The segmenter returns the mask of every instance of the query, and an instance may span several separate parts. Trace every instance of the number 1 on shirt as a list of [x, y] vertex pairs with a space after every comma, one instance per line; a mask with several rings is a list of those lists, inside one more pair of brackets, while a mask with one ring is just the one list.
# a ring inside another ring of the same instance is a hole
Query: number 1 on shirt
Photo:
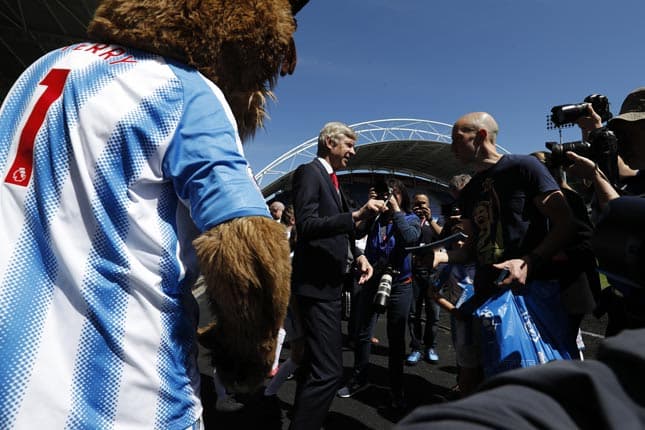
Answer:
[[9, 170], [4, 182], [26, 187], [29, 183], [32, 174], [34, 145], [36, 136], [42, 125], [46, 116], [48, 110], [51, 106], [61, 95], [67, 78], [70, 71], [69, 69], [52, 69], [39, 84], [45, 86], [46, 89], [37, 101], [24, 126], [20, 135], [18, 147], [14, 161]]

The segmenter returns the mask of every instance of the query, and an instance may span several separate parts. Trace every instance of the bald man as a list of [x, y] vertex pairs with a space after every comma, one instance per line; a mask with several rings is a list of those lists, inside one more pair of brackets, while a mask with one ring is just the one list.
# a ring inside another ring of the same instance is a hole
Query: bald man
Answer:
[[[450, 252], [435, 252], [434, 265], [442, 263], [464, 263], [475, 260], [477, 267], [474, 285], [475, 289], [476, 303], [481, 303], [499, 291], [499, 287], [511, 286], [521, 292], [528, 291], [527, 287], [534, 285], [546, 292], [547, 287], [539, 283], [546, 283], [544, 267], [553, 257], [571, 241], [572, 221], [570, 210], [558, 186], [544, 165], [533, 157], [525, 155], [505, 155], [498, 153], [496, 143], [499, 128], [494, 118], [486, 112], [475, 112], [464, 115], [455, 122], [452, 131], [452, 150], [456, 158], [473, 169], [476, 173], [460, 193], [459, 202], [465, 227], [471, 234], [465, 247]], [[509, 272], [500, 284], [495, 283], [503, 268]], [[557, 284], [557, 280], [548, 280], [549, 285]]]

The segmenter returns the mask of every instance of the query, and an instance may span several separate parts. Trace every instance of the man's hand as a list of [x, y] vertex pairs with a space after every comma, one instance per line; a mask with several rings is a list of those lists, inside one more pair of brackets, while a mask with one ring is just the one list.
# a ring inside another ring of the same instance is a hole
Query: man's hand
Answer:
[[604, 208], [609, 201], [619, 197], [618, 193], [613, 187], [605, 175], [592, 160], [580, 156], [572, 152], [566, 152], [567, 157], [575, 163], [567, 169], [567, 171], [588, 181], [593, 184], [597, 199], [601, 208]]
[[437, 268], [438, 265], [442, 263], [448, 263], [449, 261], [448, 255], [447, 252], [440, 250], [435, 250], [434, 253], [433, 257], [432, 266], [433, 269]]
[[356, 259], [356, 263], [360, 276], [358, 280], [358, 284], [361, 285], [368, 281], [372, 277], [373, 273], [373, 268], [372, 266], [363, 254]]
[[529, 266], [526, 260], [522, 259], [511, 259], [497, 264], [493, 264], [493, 267], [503, 270], [507, 269], [510, 273], [497, 285], [502, 286], [506, 286], [515, 283], [522, 286], [526, 284], [529, 271]]
[[352, 213], [352, 217], [355, 222], [375, 217], [379, 212], [384, 212], [387, 208], [383, 200], [369, 199], [361, 208], [353, 212]]
[[422, 207], [418, 206], [413, 209], [415, 214], [420, 218], [422, 219], [429, 220], [431, 219], [431, 211], [430, 209], [426, 207]]
[[401, 211], [398, 201], [395, 195], [393, 193], [390, 197], [389, 202], [388, 200], [389, 207], [392, 211], [393, 212], [397, 212]]
[[594, 110], [590, 102], [587, 105], [588, 115], [582, 117], [577, 120], [577, 123], [581, 130], [582, 134], [582, 140], [587, 141], [588, 136], [590, 132], [594, 130], [602, 127], [602, 119]]

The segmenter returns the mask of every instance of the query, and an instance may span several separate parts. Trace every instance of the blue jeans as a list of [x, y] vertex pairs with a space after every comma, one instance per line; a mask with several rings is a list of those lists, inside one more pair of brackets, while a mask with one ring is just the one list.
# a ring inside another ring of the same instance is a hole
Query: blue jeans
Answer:
[[[390, 384], [392, 391], [398, 394], [403, 392], [402, 380], [404, 367], [405, 349], [405, 334], [410, 306], [413, 299], [412, 282], [405, 283], [395, 282], [392, 286], [391, 294], [387, 305], [386, 316], [387, 320], [386, 327], [389, 349], [388, 359], [388, 367], [390, 379]], [[354, 299], [356, 303], [356, 330], [353, 377], [360, 383], [367, 382], [367, 377], [371, 347], [371, 338], [376, 320], [373, 302], [379, 279], [373, 279], [367, 285], [358, 288]]]

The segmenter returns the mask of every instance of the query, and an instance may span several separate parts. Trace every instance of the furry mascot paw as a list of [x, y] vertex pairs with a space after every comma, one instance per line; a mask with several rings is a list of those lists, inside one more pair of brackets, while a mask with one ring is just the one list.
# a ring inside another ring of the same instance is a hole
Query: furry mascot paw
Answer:
[[236, 219], [216, 226], [196, 239], [194, 243], [206, 283], [206, 290], [213, 314], [217, 317], [216, 327], [199, 337], [204, 345], [212, 350], [214, 363], [225, 386], [234, 392], [247, 392], [260, 385], [271, 368], [275, 353], [277, 333], [285, 318], [290, 292], [290, 252], [283, 225], [265, 217], [246, 217]]

